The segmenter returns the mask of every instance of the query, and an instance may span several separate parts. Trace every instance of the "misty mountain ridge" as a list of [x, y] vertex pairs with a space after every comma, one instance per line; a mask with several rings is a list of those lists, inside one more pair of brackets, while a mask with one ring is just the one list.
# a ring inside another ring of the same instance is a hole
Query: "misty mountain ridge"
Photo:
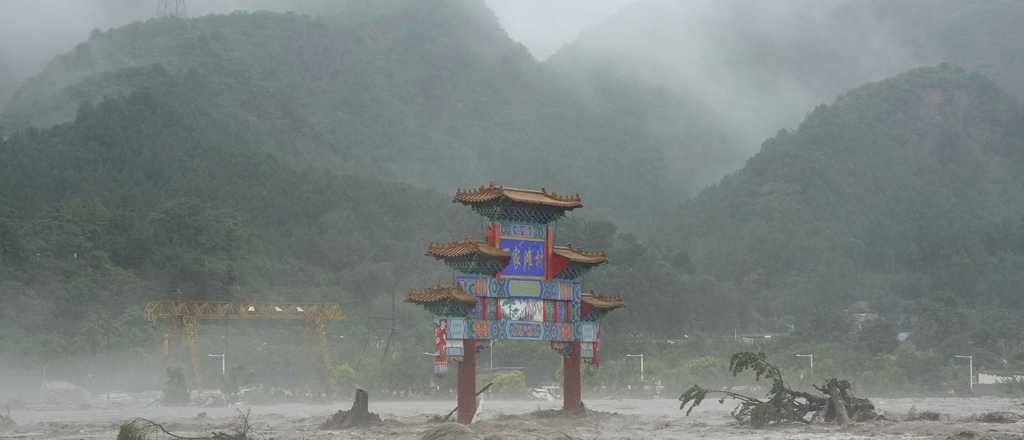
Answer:
[[[494, 181], [511, 185], [536, 186], [587, 194], [593, 214], [630, 222], [629, 212], [659, 210], [666, 206], [641, 195], [661, 194], [677, 203], [696, 188], [678, 190], [667, 180], [662, 140], [648, 134], [644, 127], [592, 111], [537, 63], [521, 45], [508, 38], [484, 2], [467, 0], [396, 1], [384, 2], [352, 2], [345, 13], [326, 14], [319, 18], [266, 12], [217, 15], [189, 19], [163, 18], [96, 33], [73, 51], [54, 60], [45, 70], [25, 84], [10, 101], [4, 116], [7, 127], [46, 126], [70, 119], [79, 104], [145, 87], [140, 70], [157, 64], [176, 74], [194, 70], [218, 89], [215, 105], [238, 121], [279, 139], [276, 154], [300, 167], [310, 164], [415, 184], [443, 191]], [[633, 185], [605, 185], [608, 180], [637, 183]]]
[[[789, 316], [810, 310], [836, 312], [858, 301], [867, 301], [888, 319], [912, 328], [928, 317], [919, 309], [933, 303], [958, 304], [964, 314], [1024, 307], [1016, 293], [1016, 274], [1024, 263], [1024, 121], [1021, 105], [988, 79], [950, 65], [917, 69], [887, 80], [862, 86], [838, 98], [833, 104], [819, 106], [792, 132], [783, 130], [763, 144], [760, 152], [748, 160], [746, 166], [685, 204], [660, 233], [673, 239], [665, 246], [687, 250], [698, 273], [734, 286], [765, 321], [786, 322]], [[939, 335], [920, 335], [926, 345], [945, 343]]]
[[[782, 32], [776, 28], [794, 18], [790, 10], [758, 25], [760, 6], [715, 10], [687, 21], [697, 28], [713, 22], [720, 30], [689, 41], [649, 15], [651, 36], [675, 42], [707, 59], [676, 84], [676, 59], [648, 65], [645, 52], [594, 56], [586, 46], [597, 31], [541, 64], [506, 35], [482, 3], [466, 0], [351, 2], [347, 13], [319, 17], [265, 12], [151, 20], [96, 34], [24, 85], [6, 109], [0, 157], [0, 293], [14, 305], [0, 316], [0, 349], [45, 359], [80, 350], [98, 352], [115, 343], [134, 348], [155, 337], [132, 304], [171, 294], [211, 299], [263, 297], [288, 300], [343, 300], [353, 319], [338, 324], [379, 342], [390, 329], [368, 316], [390, 313], [390, 295], [451, 277], [421, 254], [425, 242], [478, 235], [479, 219], [447, 202], [453, 188], [492, 182], [582, 193], [588, 209], [559, 223], [559, 236], [585, 248], [610, 249], [609, 265], [587, 276], [588, 288], [626, 295], [630, 307], [606, 321], [609, 347], [625, 347], [627, 340], [750, 331], [792, 332], [807, 342], [846, 343], [852, 333], [842, 325], [845, 310], [857, 302], [879, 312], [884, 323], [913, 331], [916, 346], [944, 354], [970, 347], [991, 358], [1017, 331], [1024, 257], [1024, 113], [1006, 82], [948, 64], [914, 69], [865, 86], [863, 76], [886, 77], [918, 59], [895, 45], [890, 64], [845, 56], [859, 44], [849, 33], [820, 41], [791, 41], [809, 29], [825, 33], [845, 7], [852, 18], [882, 3], [797, 3], [817, 15], [802, 31]], [[428, 331], [394, 338], [406, 346], [387, 377], [415, 381], [398, 369], [414, 368]], [[687, 201], [699, 182], [710, 181], [742, 161], [742, 146], [770, 128], [774, 133], [742, 167]], [[427, 327], [419, 309], [403, 305], [400, 318]], [[805, 115], [796, 129], [777, 131], [782, 119]], [[879, 32], [869, 47], [884, 48], [891, 35]], [[851, 89], [829, 104], [824, 96]], [[1009, 60], [995, 71], [1014, 72]], [[699, 52], [725, 43], [729, 50]], [[41, 343], [22, 343], [35, 333]]]
[[672, 171], [693, 174], [697, 185], [709, 184], [741, 166], [762, 140], [781, 128], [795, 127], [811, 108], [865, 82], [878, 81], [916, 67], [947, 62], [983, 73], [1016, 97], [1024, 97], [1024, 66], [1018, 53], [1024, 39], [1017, 26], [1024, 18], [1024, 4], [1012, 1], [915, 0], [895, 2], [883, 0], [797, 0], [784, 2], [644, 0], [634, 3], [583, 34], [543, 63], [564, 77], [566, 82], [606, 108], [630, 108], [639, 96], [656, 94], [660, 111], [641, 113], [647, 125], [676, 144], [665, 153], [677, 164]]
[[[437, 193], [407, 185], [310, 168], [299, 170], [273, 155], [252, 147], [268, 140], [216, 112], [216, 84], [205, 84], [197, 74], [180, 77], [158, 70], [151, 72], [147, 89], [82, 107], [74, 121], [46, 129], [23, 130], [0, 141], [0, 295], [11, 307], [0, 313], [0, 351], [32, 357], [77, 354], [137, 345], [134, 338], [150, 338], [156, 329], [142, 322], [141, 303], [170, 296], [215, 300], [325, 301], [353, 303], [347, 310], [353, 314], [345, 325], [371, 332], [377, 324], [359, 318], [379, 306], [388, 309], [391, 294], [445, 278], [445, 271], [421, 257], [426, 241], [462, 238], [476, 229], [471, 216]], [[61, 315], [59, 322], [45, 317]]]

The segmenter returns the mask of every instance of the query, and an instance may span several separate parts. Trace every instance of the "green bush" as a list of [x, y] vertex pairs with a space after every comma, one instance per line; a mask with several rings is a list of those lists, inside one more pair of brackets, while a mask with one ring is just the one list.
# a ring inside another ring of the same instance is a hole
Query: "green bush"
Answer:
[[527, 393], [527, 385], [525, 377], [521, 371], [512, 371], [510, 372], [496, 372], [493, 381], [494, 384], [491, 389], [494, 393], [502, 395], [517, 395]]
[[346, 363], [342, 363], [334, 366], [329, 373], [329, 378], [330, 384], [333, 389], [348, 389], [353, 388], [356, 381], [356, 373], [354, 369]]

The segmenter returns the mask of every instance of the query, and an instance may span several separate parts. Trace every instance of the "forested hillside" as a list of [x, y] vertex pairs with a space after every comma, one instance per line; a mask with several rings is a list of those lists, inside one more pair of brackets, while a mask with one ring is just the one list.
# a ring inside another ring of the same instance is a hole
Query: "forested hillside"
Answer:
[[[29, 126], [43, 127], [72, 118], [79, 103], [124, 93], [146, 85], [145, 68], [158, 64], [174, 74], [195, 70], [214, 86], [217, 111], [278, 141], [265, 143], [282, 158], [301, 167], [310, 164], [410, 183], [443, 191], [493, 180], [511, 185], [542, 186], [587, 194], [595, 214], [632, 222], [635, 213], [659, 209], [665, 205], [651, 202], [647, 194], [665, 195], [678, 204], [692, 188], [669, 188], [660, 141], [638, 124], [594, 112], [544, 70], [521, 45], [509, 39], [483, 2], [470, 0], [388, 1], [352, 1], [335, 13], [318, 18], [292, 14], [243, 13], [187, 19], [165, 18], [94, 33], [89, 40], [59, 58], [19, 89], [6, 108], [4, 125], [11, 129]], [[631, 185], [610, 185], [606, 182], [627, 182]]]
[[[696, 30], [715, 23], [719, 30], [688, 41], [643, 3], [605, 24], [659, 39], [696, 57], [648, 59], [642, 50], [619, 57], [635, 41], [608, 45], [599, 28], [544, 64], [507, 37], [483, 2], [468, 0], [352, 0], [335, 14], [318, 17], [263, 12], [152, 20], [94, 34], [17, 90], [0, 123], [0, 349], [30, 367], [131, 349], [136, 359], [152, 359], [161, 328], [141, 321], [145, 300], [173, 296], [220, 300], [245, 298], [342, 302], [350, 318], [332, 327], [333, 344], [357, 382], [394, 390], [428, 386], [429, 319], [420, 309], [391, 302], [408, 289], [449, 280], [451, 273], [422, 255], [425, 243], [479, 235], [479, 217], [449, 203], [453, 189], [490, 182], [581, 193], [588, 208], [557, 223], [559, 242], [609, 251], [610, 263], [586, 276], [587, 288], [627, 297], [627, 307], [607, 319], [603, 344], [613, 378], [622, 353], [642, 347], [651, 357], [651, 375], [672, 385], [689, 375], [682, 366], [721, 347], [707, 342], [742, 332], [786, 333], [790, 344], [835, 344], [834, 357], [854, 357], [839, 374], [884, 371], [884, 378], [932, 391], [944, 387], [934, 366], [969, 348], [983, 365], [1024, 365], [1019, 287], [1024, 273], [1024, 122], [1014, 33], [1006, 30], [1019, 8], [1008, 2], [960, 2], [931, 10], [929, 23], [915, 21], [910, 2], [796, 2], [817, 19], [790, 33], [782, 31], [794, 11], [755, 21], [759, 6], [736, 16], [737, 3], [691, 23]], [[302, 356], [289, 328], [268, 326], [242, 338], [278, 347], [278, 353], [246, 346], [231, 356], [273, 369], [261, 378], [299, 370]], [[546, 347], [512, 347], [500, 353], [546, 381], [557, 360]], [[796, 129], [777, 131], [743, 167], [691, 198], [696, 189], [742, 161], [744, 144], [807, 114]], [[885, 59], [869, 57], [846, 26], [825, 32], [841, 16], [878, 31], [866, 46], [900, 49]], [[946, 64], [913, 70], [867, 85], [929, 59], [963, 60], [966, 69]], [[910, 332], [910, 347], [896, 348], [896, 332]], [[851, 315], [879, 313], [865, 329]], [[1006, 45], [984, 43], [1004, 31]], [[819, 34], [830, 38], [807, 42], [799, 36]], [[970, 25], [979, 19], [993, 24], [984, 30]]]
[[641, 0], [585, 33], [543, 63], [591, 99], [595, 106], [613, 113], [624, 107], [632, 111], [618, 113], [623, 118], [637, 118], [653, 132], [673, 141], [667, 155], [674, 160], [673, 171], [686, 174], [698, 184], [709, 184], [740, 167], [762, 141], [782, 128], [794, 128], [810, 109], [864, 83], [881, 80], [915, 67], [946, 62], [985, 74], [1014, 96], [1024, 97], [1024, 58], [1019, 56], [1024, 37], [1018, 25], [1024, 18], [1024, 3], [1008, 0], [915, 0], [894, 2], [885, 0], [796, 0], [784, 2]]
[[[968, 348], [999, 360], [1021, 355], [1019, 314], [1023, 306], [1018, 290], [1024, 255], [1024, 118], [1019, 103], [985, 78], [948, 65], [914, 70], [891, 79], [857, 88], [828, 105], [818, 106], [795, 131], [783, 131], [767, 141], [745, 167], [705, 191], [674, 214], [660, 233], [668, 250], [686, 250], [697, 275], [711, 280], [731, 294], [714, 299], [717, 307], [731, 302], [732, 311], [698, 309], [696, 313], [733, 320], [734, 325], [766, 331], [793, 331], [806, 340], [841, 341], [848, 337], [852, 305], [879, 313], [891, 329], [910, 331], [917, 347], [947, 353]], [[701, 307], [700, 301], [686, 302], [691, 307]]]
[[244, 298], [312, 302], [343, 302], [351, 317], [343, 324], [353, 337], [388, 325], [369, 320], [373, 309], [390, 310], [392, 297], [413, 286], [446, 280], [447, 272], [421, 257], [426, 241], [460, 238], [478, 229], [470, 216], [450, 204], [447, 196], [410, 186], [312, 168], [299, 170], [260, 149], [275, 141], [216, 111], [216, 88], [197, 73], [175, 75], [158, 68], [145, 72], [147, 86], [123, 96], [83, 106], [73, 121], [47, 129], [21, 131], [0, 142], [0, 291], [5, 303], [0, 316], [0, 352], [17, 354], [27, 361], [58, 360], [110, 350], [138, 350], [151, 355], [157, 329], [140, 320], [145, 300], [170, 296], [223, 300]]

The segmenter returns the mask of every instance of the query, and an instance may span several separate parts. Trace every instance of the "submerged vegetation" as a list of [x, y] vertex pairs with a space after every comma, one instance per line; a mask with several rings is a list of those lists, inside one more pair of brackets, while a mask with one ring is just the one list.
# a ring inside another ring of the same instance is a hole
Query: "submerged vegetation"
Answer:
[[729, 369], [734, 376], [746, 371], [754, 373], [756, 382], [763, 378], [773, 381], [766, 401], [746, 395], [726, 390], [711, 390], [695, 385], [685, 391], [679, 398], [681, 402], [680, 409], [685, 410], [688, 416], [709, 394], [723, 394], [727, 398], [739, 400], [740, 404], [733, 410], [732, 415], [740, 422], [758, 428], [785, 423], [810, 423], [817, 419], [825, 422], [846, 425], [851, 420], [861, 421], [874, 419], [876, 415], [874, 406], [869, 400], [856, 397], [850, 392], [851, 384], [847, 381], [834, 378], [827, 379], [822, 386], [813, 386], [823, 395], [819, 395], [791, 389], [784, 381], [781, 370], [769, 362], [764, 353], [741, 352], [731, 355]]

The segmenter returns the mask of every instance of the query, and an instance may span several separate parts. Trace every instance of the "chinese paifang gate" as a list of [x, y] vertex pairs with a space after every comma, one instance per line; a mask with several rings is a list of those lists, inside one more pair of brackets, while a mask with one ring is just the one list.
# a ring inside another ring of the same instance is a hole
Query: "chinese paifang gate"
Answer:
[[582, 275], [591, 269], [608, 261], [605, 253], [588, 252], [554, 244], [552, 224], [571, 210], [583, 207], [579, 194], [567, 197], [548, 192], [491, 185], [473, 190], [458, 190], [453, 201], [470, 207], [489, 221], [483, 240], [466, 240], [445, 244], [429, 244], [426, 254], [443, 261], [457, 272], [453, 284], [411, 291], [406, 301], [422, 305], [435, 315], [435, 372], [446, 371], [448, 363], [455, 362], [458, 367], [458, 423], [470, 424], [476, 410], [476, 348], [479, 341], [516, 340], [547, 341], [563, 358], [563, 410], [568, 413], [582, 412], [581, 389], [581, 360], [596, 364], [599, 360], [600, 332], [599, 319], [609, 312], [624, 305], [623, 298], [583, 292]]

